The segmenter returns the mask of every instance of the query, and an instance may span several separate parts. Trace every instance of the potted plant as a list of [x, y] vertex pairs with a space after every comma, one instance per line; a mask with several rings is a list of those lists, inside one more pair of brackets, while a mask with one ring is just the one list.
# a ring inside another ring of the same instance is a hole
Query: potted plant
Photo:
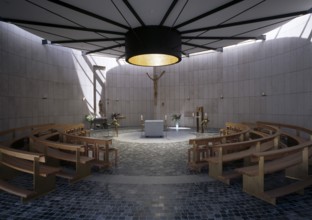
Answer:
[[111, 117], [113, 119], [120, 119], [118, 118], [122, 115], [119, 113], [113, 113]]
[[118, 136], [118, 128], [120, 125], [115, 117], [114, 119], [113, 117], [113, 120], [111, 124], [113, 126], [114, 126], [115, 131], [116, 133], [117, 138]]
[[172, 114], [172, 119], [175, 123], [175, 124], [177, 131], [179, 128], [179, 122], [181, 118], [181, 114], [174, 114], [173, 116]]
[[90, 126], [90, 130], [91, 128], [95, 118], [92, 114], [87, 114], [89, 115], [85, 115], [85, 120], [89, 122]]

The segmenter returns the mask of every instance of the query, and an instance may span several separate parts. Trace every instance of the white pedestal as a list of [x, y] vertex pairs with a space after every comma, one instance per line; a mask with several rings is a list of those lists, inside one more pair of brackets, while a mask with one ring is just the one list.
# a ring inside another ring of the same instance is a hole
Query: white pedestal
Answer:
[[145, 136], [148, 137], [163, 137], [164, 121], [162, 120], [145, 120], [145, 126], [144, 124], [145, 130]]

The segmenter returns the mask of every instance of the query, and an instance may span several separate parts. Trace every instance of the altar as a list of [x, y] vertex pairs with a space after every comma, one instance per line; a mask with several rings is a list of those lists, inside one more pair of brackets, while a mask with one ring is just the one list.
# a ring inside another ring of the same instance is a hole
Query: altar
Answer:
[[164, 128], [164, 121], [162, 120], [145, 120], [144, 128], [145, 136], [146, 137], [162, 137], [164, 136], [163, 132]]

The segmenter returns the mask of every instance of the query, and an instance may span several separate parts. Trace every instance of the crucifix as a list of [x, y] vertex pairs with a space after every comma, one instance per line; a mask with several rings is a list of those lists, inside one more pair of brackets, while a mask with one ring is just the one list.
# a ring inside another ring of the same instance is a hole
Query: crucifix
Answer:
[[157, 105], [158, 88], [158, 80], [164, 75], [165, 71], [164, 71], [160, 73], [160, 75], [153, 74], [155, 75], [152, 77], [147, 73], [146, 73], [149, 78], [153, 81], [154, 89], [154, 105]]

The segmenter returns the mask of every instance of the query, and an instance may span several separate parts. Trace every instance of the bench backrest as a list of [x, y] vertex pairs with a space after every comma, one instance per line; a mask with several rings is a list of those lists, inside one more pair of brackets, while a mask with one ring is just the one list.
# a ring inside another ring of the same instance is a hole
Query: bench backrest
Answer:
[[241, 147], [241, 148], [253, 146], [257, 146], [257, 144], [260, 148], [260, 145], [268, 143], [268, 144], [272, 144], [276, 149], [278, 147], [278, 143], [280, 134], [280, 131], [277, 131], [276, 133], [269, 136], [264, 137], [257, 139], [242, 141], [237, 142], [220, 144], [212, 146], [211, 148], [222, 148], [226, 150], [234, 150]]
[[271, 125], [275, 126], [281, 129], [286, 128], [286, 129], [290, 129], [295, 131], [295, 135], [297, 135], [299, 137], [305, 135], [307, 135], [309, 138], [309, 140], [312, 140], [312, 130], [302, 127], [294, 125], [278, 123], [272, 122], [258, 121], [257, 124], [270, 125]]
[[[312, 147], [312, 141], [308, 141], [306, 142], [305, 142], [295, 146], [281, 149], [274, 150], [263, 152], [258, 152], [251, 155], [255, 158], [265, 157], [264, 158], [264, 160], [270, 160], [275, 158], [287, 156], [294, 153], [301, 152], [304, 148], [308, 148]], [[310, 153], [311, 155], [311, 152]]]
[[249, 126], [244, 124], [235, 123], [229, 122], [227, 122], [226, 125], [228, 128], [229, 129], [235, 130], [235, 132], [223, 136], [211, 137], [206, 137], [190, 139], [189, 142], [189, 144], [194, 145], [211, 145], [222, 143], [226, 143], [227, 141], [238, 140], [243, 140], [243, 138], [246, 134], [247, 135], [250, 130]]
[[23, 137], [31, 135], [32, 131], [36, 130], [37, 129], [51, 126], [54, 124], [41, 124], [39, 125], [33, 125], [16, 128], [14, 128], [6, 130], [0, 132], [0, 142], [14, 142], [14, 140], [17, 140]]
[[39, 144], [45, 147], [56, 148], [54, 149], [65, 150], [74, 152], [78, 151], [81, 152], [85, 152], [85, 149], [83, 145], [79, 145], [71, 144], [66, 143], [56, 142], [45, 140], [40, 139], [33, 136], [32, 135], [31, 139], [35, 144]]
[[63, 132], [62, 137], [63, 135], [63, 140], [68, 143], [76, 143], [85, 144], [102, 145], [108, 145], [106, 144], [112, 145], [112, 139], [100, 139], [92, 137], [83, 136], [79, 136], [70, 134], [64, 134]]
[[34, 160], [45, 163], [45, 156], [42, 154], [38, 153], [28, 152], [20, 150], [13, 149], [5, 146], [0, 145], [0, 154], [5, 155], [6, 155], [17, 158], [32, 161], [36, 161]]

